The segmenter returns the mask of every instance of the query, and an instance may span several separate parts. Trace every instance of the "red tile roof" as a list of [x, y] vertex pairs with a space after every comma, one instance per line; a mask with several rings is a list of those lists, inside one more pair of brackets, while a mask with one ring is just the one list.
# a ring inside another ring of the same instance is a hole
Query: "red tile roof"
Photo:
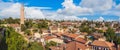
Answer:
[[82, 43], [86, 44], [84, 43], [88, 42], [84, 39], [79, 37], [74, 40], [76, 41]]
[[85, 32], [83, 32], [79, 34], [83, 35], [87, 35], [89, 33]]
[[[66, 45], [66, 50], [77, 50], [79, 48], [82, 50], [84, 50], [88, 47], [84, 44], [82, 44], [74, 41], [72, 42], [71, 42], [67, 44]], [[67, 47], [68, 47], [68, 48], [67, 49]]]
[[79, 36], [78, 34], [69, 34], [68, 37], [75, 38]]
[[58, 26], [51, 26], [50, 28], [53, 30], [57, 30], [58, 28]]
[[50, 36], [45, 36], [44, 39], [47, 40], [54, 38], [56, 37]]
[[52, 50], [61, 50], [63, 49], [55, 46], [53, 46], [48, 47]]
[[15, 28], [16, 27], [20, 27], [20, 25], [18, 24], [9, 24], [8, 26]]
[[71, 38], [75, 38], [74, 39], [80, 35], [76, 34], [69, 33], [67, 34], [61, 34], [63, 35]]
[[88, 47], [84, 44], [82, 44], [74, 41], [66, 44], [61, 45], [58, 47], [49, 47], [53, 50], [57, 49], [56, 50], [58, 49], [61, 50], [65, 49], [66, 50], [78, 50], [78, 48], [81, 50], [86, 50]]
[[120, 45], [118, 45], [118, 49], [120, 50]]
[[51, 33], [53, 34], [60, 37], [63, 33]]
[[72, 25], [72, 22], [62, 22], [61, 25]]
[[92, 45], [105, 47], [110, 47], [114, 46], [114, 44], [106, 41], [100, 41], [96, 40], [94, 41], [93, 41]]

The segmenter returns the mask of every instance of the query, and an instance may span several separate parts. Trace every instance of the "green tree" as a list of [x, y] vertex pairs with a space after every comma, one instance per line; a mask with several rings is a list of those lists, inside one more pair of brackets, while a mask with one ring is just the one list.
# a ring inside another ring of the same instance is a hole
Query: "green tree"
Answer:
[[34, 34], [35, 33], [38, 32], [38, 29], [33, 29]]
[[28, 28], [26, 31], [25, 29], [25, 34], [28, 35], [32, 34], [31, 33], [31, 32]]
[[0, 20], [0, 24], [2, 24], [2, 20]]
[[8, 47], [6, 43], [6, 39], [1, 35], [3, 34], [0, 34], [0, 50], [8, 50]]
[[100, 33], [104, 33], [103, 30], [97, 30], [99, 34]]
[[48, 23], [45, 21], [40, 22], [42, 23], [38, 23], [39, 32], [42, 34], [42, 29], [48, 29]]
[[49, 47], [52, 46], [57, 46], [57, 43], [53, 41], [49, 41], [51, 42], [47, 42], [46, 47], [45, 45], [46, 50], [49, 50]]
[[77, 31], [74, 29], [69, 29], [70, 34], [71, 33], [75, 33]]
[[38, 23], [38, 28], [43, 28], [47, 29], [48, 27], [48, 23], [45, 21], [40, 22], [42, 23]]
[[3, 38], [1, 34], [1, 31], [0, 34], [0, 44], [2, 39]]
[[0, 45], [0, 50], [43, 50], [43, 48], [41, 44], [35, 42], [31, 43], [28, 43], [25, 41], [23, 36], [16, 32], [15, 31], [13, 28], [9, 27], [7, 27], [6, 30], [5, 35], [2, 39]]
[[86, 25], [82, 26], [80, 26], [79, 29], [81, 32], [87, 32], [89, 34], [93, 33], [94, 31], [95, 33], [95, 29], [90, 27]]
[[26, 28], [29, 28], [27, 29], [32, 28], [33, 24], [32, 20], [28, 20], [30, 21], [25, 21], [25, 24]]
[[117, 36], [116, 34], [114, 41], [115, 45], [117, 49], [118, 50], [118, 46], [120, 43], [120, 36]]
[[22, 36], [16, 32], [15, 31], [15, 30], [11, 28], [7, 28], [6, 33], [6, 38], [5, 36], [6, 40], [6, 43], [8, 47], [8, 50], [23, 50], [26, 44], [26, 42], [23, 37], [24, 36]]
[[27, 29], [25, 25], [23, 24], [21, 24], [21, 31], [25, 31]]
[[4, 23], [13, 24], [17, 23], [17, 24], [21, 23], [20, 22], [19, 23], [20, 19], [14, 19], [11, 17], [7, 18], [4, 20]]
[[13, 19], [14, 18], [10, 17], [7, 19], [6, 20], [9, 24], [13, 23]]
[[43, 49], [42, 45], [36, 42], [32, 42], [30, 43], [29, 43], [26, 50], [43, 50]]
[[108, 28], [106, 31], [105, 35], [108, 41], [113, 42], [115, 38], [115, 32], [112, 28]]
[[33, 28], [38, 28], [38, 24], [37, 23], [33, 23], [33, 27], [32, 25]]

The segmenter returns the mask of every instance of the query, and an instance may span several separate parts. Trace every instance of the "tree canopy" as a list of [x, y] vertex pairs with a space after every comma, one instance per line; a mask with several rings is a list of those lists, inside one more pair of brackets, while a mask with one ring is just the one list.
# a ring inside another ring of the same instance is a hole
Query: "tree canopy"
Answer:
[[108, 28], [106, 31], [105, 35], [108, 41], [113, 41], [115, 38], [115, 32], [112, 28]]
[[57, 43], [53, 41], [49, 41], [51, 42], [47, 42], [46, 46], [46, 50], [49, 50], [49, 47], [52, 46], [57, 46]]
[[0, 50], [43, 50], [43, 49], [42, 45], [39, 45], [39, 44], [35, 42], [31, 43], [32, 42], [28, 43], [25, 41], [23, 36], [16, 32], [15, 31], [13, 28], [9, 27], [7, 29], [6, 27], [5, 37], [3, 37], [1, 42], [0, 45]]

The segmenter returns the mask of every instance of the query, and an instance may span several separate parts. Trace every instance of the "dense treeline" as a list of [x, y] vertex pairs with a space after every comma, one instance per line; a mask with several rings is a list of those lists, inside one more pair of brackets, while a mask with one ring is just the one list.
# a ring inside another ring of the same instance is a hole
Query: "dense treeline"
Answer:
[[2, 20], [0, 20], [0, 24], [15, 24], [15, 23], [19, 24], [20, 22], [19, 23], [20, 19], [16, 19], [18, 18], [14, 19], [11, 17], [10, 17]]
[[43, 50], [42, 45], [41, 44], [36, 42], [28, 43], [24, 40], [24, 37], [19, 34], [20, 33], [15, 32], [13, 28], [7, 27], [9, 28], [6, 28], [5, 36], [2, 36], [0, 33], [0, 50]]
[[30, 30], [28, 29], [33, 29], [33, 32], [37, 32], [42, 33], [42, 29], [48, 29], [49, 25], [48, 27], [48, 22], [45, 20], [43, 20], [39, 22], [33, 22], [33, 20], [26, 20], [24, 25], [21, 25], [21, 30], [25, 32], [28, 32]]

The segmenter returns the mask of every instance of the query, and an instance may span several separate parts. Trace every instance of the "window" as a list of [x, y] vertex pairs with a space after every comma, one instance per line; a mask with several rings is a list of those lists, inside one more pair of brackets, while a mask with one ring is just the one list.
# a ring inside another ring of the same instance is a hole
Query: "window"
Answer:
[[80, 50], [80, 48], [77, 49]]
[[51, 50], [50, 47], [49, 50]]
[[110, 50], [108, 48], [104, 48], [104, 50]]
[[66, 47], [63, 47], [63, 50], [66, 50]]

